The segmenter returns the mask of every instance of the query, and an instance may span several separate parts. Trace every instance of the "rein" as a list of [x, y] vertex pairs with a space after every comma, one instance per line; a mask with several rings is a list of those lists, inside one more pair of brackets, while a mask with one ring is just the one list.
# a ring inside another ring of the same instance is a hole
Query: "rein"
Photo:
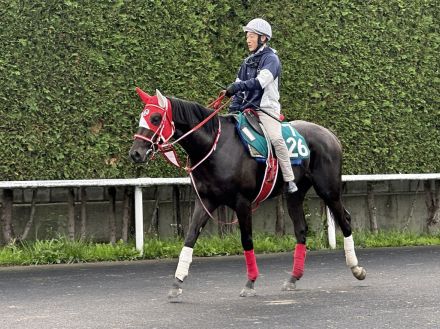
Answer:
[[[219, 220], [214, 218], [210, 211], [207, 209], [200, 196], [193, 176], [192, 171], [209, 157], [215, 149], [219, 138], [221, 133], [221, 122], [218, 118], [219, 128], [215, 140], [211, 149], [206, 156], [195, 165], [189, 169], [187, 166], [184, 168], [190, 176], [190, 179], [199, 200], [203, 208], [210, 218], [219, 223], [223, 225], [233, 225], [238, 223], [238, 219], [236, 218], [229, 223], [225, 222]], [[226, 106], [230, 102], [230, 98], [225, 104], [221, 104], [225, 96], [225, 92], [221, 92], [216, 100], [215, 100], [206, 107], [211, 108], [215, 111], [211, 114], [192, 129], [176, 140], [172, 143], [170, 145], [174, 144], [181, 140], [188, 135], [201, 127]], [[187, 165], [188, 165], [189, 161], [189, 157], [187, 157]]]
[[[222, 91], [217, 98], [206, 107], [215, 109], [211, 114], [190, 130], [183, 135], [177, 139], [170, 143], [166, 143], [158, 146], [161, 153], [172, 151], [174, 151], [174, 145], [192, 133], [199, 129], [216, 115], [227, 105], [229, 101], [222, 105], [222, 102], [225, 96], [225, 95]], [[218, 130], [212, 146], [210, 150], [205, 157], [192, 167], [188, 167], [189, 163], [189, 157], [187, 156], [186, 166], [183, 169], [189, 174], [208, 158], [215, 150], [221, 133], [221, 122], [218, 117]], [[179, 163], [178, 167], [182, 167]]]
[[[222, 105], [222, 102], [225, 96], [225, 92], [221, 92], [217, 98], [206, 107], [215, 109], [212, 113], [190, 130], [180, 137], [169, 144], [167, 139], [163, 139], [163, 143], [158, 142], [162, 137], [161, 133], [165, 125], [165, 122], [170, 119], [166, 114], [166, 108], [163, 119], [159, 127], [152, 137], [148, 137], [138, 134], [134, 134], [134, 139], [141, 139], [149, 142], [153, 145], [151, 159], [153, 159], [155, 154], [159, 152], [170, 162], [177, 167], [182, 168], [189, 174], [201, 164], [215, 151], [221, 132], [221, 122], [218, 117], [218, 130], [211, 148], [205, 157], [203, 158], [196, 164], [189, 168], [189, 156], [187, 155], [186, 165], [183, 167], [177, 157], [174, 147], [174, 145], [192, 133], [198, 130], [216, 115], [228, 104], [230, 100]], [[173, 134], [174, 132], [174, 122], [171, 120], [170, 124], [173, 128]], [[153, 140], [156, 135], [159, 136], [155, 143]]]

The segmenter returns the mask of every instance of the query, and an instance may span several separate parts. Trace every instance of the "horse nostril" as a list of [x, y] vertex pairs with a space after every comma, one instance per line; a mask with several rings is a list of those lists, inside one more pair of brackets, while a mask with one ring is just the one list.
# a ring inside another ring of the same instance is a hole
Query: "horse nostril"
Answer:
[[140, 162], [141, 160], [141, 156], [139, 152], [137, 151], [132, 151], [131, 153], [130, 151], [130, 156], [133, 161], [136, 162]]

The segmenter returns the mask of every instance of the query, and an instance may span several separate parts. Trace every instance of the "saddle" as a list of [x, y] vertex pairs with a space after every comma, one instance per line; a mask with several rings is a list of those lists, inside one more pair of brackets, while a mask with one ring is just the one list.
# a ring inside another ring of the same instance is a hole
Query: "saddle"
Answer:
[[[256, 197], [253, 201], [252, 209], [256, 210], [261, 202], [268, 198], [273, 190], [277, 179], [279, 168], [277, 159], [274, 155], [273, 148], [267, 136], [256, 112], [251, 109], [248, 109], [235, 115], [236, 122], [236, 127], [243, 143], [248, 150], [250, 155], [259, 162], [264, 162], [266, 167], [261, 187]], [[282, 134], [287, 147], [292, 165], [301, 165], [302, 161], [310, 156], [310, 151], [304, 138], [288, 123], [282, 123]]]
[[[265, 133], [257, 113], [251, 109], [246, 109], [246, 110], [237, 114], [236, 118], [237, 122], [236, 127], [243, 143], [248, 150], [250, 155], [259, 162], [265, 162], [272, 151], [272, 146]], [[287, 122], [283, 122], [282, 125], [282, 134], [287, 147], [292, 165], [300, 165], [304, 159], [310, 158], [310, 151], [304, 137], [300, 135], [298, 131]]]

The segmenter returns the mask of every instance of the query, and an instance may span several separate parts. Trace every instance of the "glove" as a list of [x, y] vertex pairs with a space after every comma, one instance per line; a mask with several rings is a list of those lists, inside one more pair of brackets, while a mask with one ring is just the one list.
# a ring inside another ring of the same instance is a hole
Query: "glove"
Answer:
[[227, 88], [225, 92], [225, 96], [230, 97], [234, 95], [238, 90], [237, 90], [235, 85], [233, 84], [234, 83], [230, 84]]

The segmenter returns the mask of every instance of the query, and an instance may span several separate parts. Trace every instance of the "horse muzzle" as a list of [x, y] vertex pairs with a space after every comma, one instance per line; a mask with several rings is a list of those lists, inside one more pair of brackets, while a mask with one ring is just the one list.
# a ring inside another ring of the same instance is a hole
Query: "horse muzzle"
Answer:
[[130, 159], [135, 163], [145, 163], [153, 151], [152, 149], [148, 149], [148, 150], [132, 147], [132, 149], [130, 149], [129, 154]]

